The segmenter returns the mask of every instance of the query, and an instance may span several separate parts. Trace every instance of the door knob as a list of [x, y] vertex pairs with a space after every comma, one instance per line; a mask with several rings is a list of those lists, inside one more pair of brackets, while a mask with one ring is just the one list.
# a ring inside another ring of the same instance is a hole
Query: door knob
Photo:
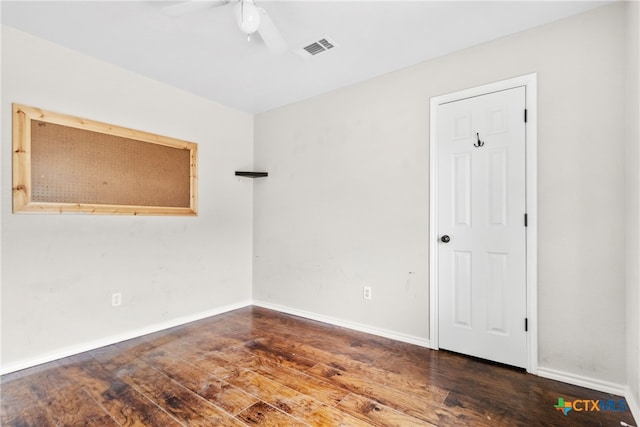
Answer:
[[448, 243], [450, 240], [450, 236], [446, 235], [444, 235], [439, 239], [444, 243]]

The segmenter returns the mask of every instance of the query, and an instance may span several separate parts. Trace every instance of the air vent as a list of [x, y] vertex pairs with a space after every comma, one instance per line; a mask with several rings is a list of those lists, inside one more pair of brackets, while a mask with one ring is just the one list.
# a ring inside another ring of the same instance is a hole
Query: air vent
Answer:
[[304, 47], [298, 51], [298, 54], [303, 57], [306, 58], [317, 55], [328, 50], [332, 49], [337, 46], [329, 38], [325, 37]]

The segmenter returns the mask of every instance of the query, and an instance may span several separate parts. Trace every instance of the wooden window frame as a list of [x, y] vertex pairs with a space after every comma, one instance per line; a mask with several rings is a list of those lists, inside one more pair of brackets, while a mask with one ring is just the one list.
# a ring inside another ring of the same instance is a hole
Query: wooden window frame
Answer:
[[[13, 213], [72, 213], [134, 215], [179, 215], [192, 216], [197, 215], [197, 144], [181, 140], [76, 117], [13, 103], [12, 157], [13, 165]], [[70, 203], [44, 202], [32, 200], [31, 128], [32, 120], [75, 128], [152, 144], [156, 144], [180, 149], [189, 150], [189, 206], [157, 206], [81, 203]]]

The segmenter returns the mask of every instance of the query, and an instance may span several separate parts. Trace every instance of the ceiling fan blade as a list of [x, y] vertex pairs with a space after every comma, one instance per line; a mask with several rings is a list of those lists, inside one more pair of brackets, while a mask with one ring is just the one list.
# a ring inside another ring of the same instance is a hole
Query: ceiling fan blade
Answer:
[[192, 0], [190, 1], [186, 1], [162, 8], [162, 12], [167, 15], [175, 17], [184, 15], [190, 13], [199, 11], [228, 4], [231, 0]]
[[260, 25], [257, 30], [269, 51], [273, 53], [283, 53], [288, 50], [288, 45], [266, 11], [263, 9], [258, 9], [261, 14]]

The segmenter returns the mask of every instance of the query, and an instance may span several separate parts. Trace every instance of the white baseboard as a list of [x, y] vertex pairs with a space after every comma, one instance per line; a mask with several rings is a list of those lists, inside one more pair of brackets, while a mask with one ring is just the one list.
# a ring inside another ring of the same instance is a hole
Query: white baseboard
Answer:
[[570, 384], [595, 390], [620, 396], [625, 396], [626, 389], [626, 385], [619, 384], [597, 379], [548, 368], [543, 368], [539, 367], [536, 374], [541, 377], [563, 382]]
[[0, 375], [21, 370], [77, 354], [163, 330], [249, 306], [254, 305], [289, 314], [371, 334], [424, 347], [431, 348], [429, 340], [413, 336], [368, 326], [314, 313], [260, 301], [247, 301], [228, 305], [159, 323], [123, 333], [62, 348], [33, 357], [8, 364], [1, 364], [0, 369]]
[[[347, 321], [315, 313], [257, 300], [252, 301], [247, 300], [242, 302], [227, 305], [190, 315], [184, 316], [123, 333], [63, 348], [31, 358], [0, 366], [0, 375], [10, 373], [77, 354], [163, 330], [178, 326], [252, 305], [321, 322], [424, 347], [432, 348], [429, 340], [411, 335], [403, 334], [354, 322]], [[640, 406], [628, 386], [547, 368], [538, 367], [537, 376], [620, 396], [624, 396], [636, 423], [640, 423]]]
[[640, 425], [640, 407], [639, 403], [631, 392], [630, 388], [627, 385], [624, 396], [627, 402], [627, 404], [634, 418], [636, 426]]
[[398, 341], [417, 345], [423, 347], [432, 348], [429, 340], [414, 336], [395, 332], [373, 327], [358, 323], [343, 320], [315, 313], [261, 301], [254, 300], [253, 305], [309, 319], [366, 333], [392, 339]]
[[587, 377], [547, 368], [538, 368], [537, 376], [563, 382], [570, 384], [624, 397], [628, 407], [635, 421], [635, 425], [640, 425], [640, 406], [628, 386]]
[[8, 364], [3, 364], [0, 368], [0, 375], [10, 373], [77, 354], [138, 337], [185, 324], [245, 307], [250, 306], [252, 302], [248, 300], [242, 302], [226, 305], [209, 310], [165, 321], [127, 332], [62, 348], [33, 357]]

